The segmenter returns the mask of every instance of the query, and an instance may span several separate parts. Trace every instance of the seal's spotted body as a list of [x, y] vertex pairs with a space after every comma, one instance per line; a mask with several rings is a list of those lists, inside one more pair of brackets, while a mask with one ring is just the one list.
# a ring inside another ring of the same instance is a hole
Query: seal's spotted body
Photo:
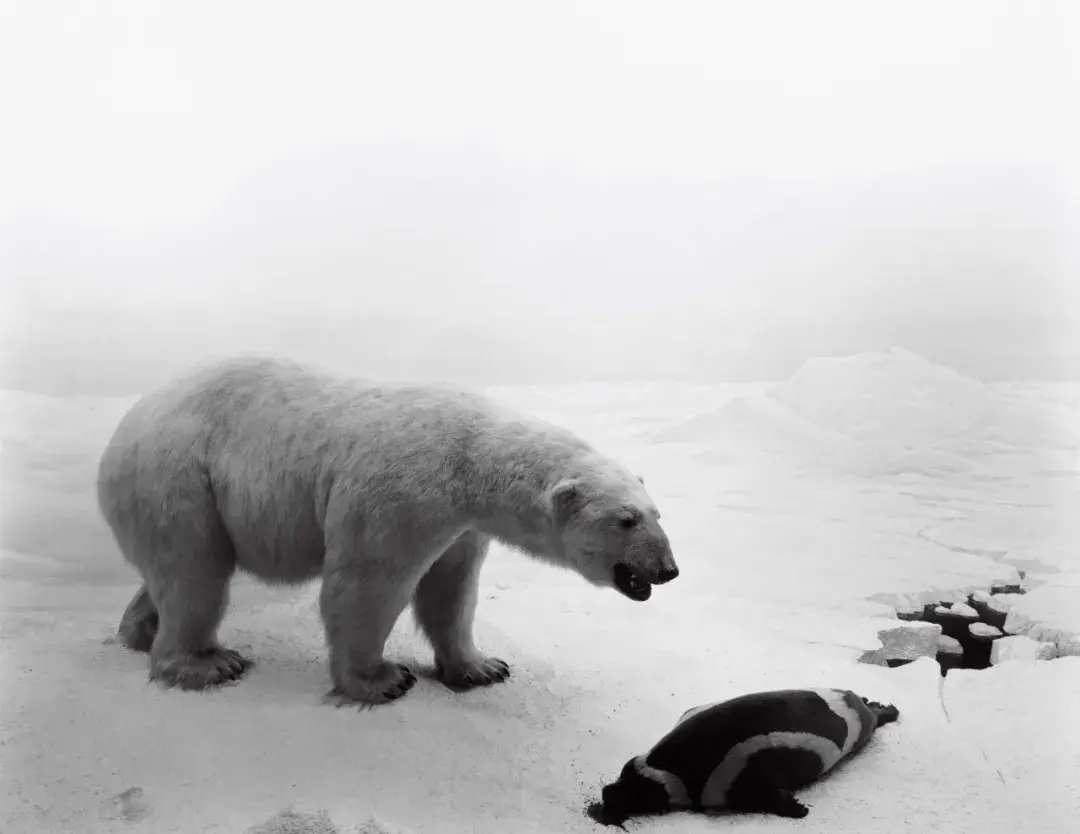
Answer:
[[621, 824], [627, 817], [680, 809], [761, 812], [797, 818], [809, 813], [793, 794], [866, 745], [878, 726], [898, 719], [897, 708], [871, 702], [847, 690], [827, 689], [763, 691], [686, 711], [673, 729], [647, 753], [628, 760], [616, 782], [603, 787], [603, 802], [589, 808], [590, 817], [606, 824]]

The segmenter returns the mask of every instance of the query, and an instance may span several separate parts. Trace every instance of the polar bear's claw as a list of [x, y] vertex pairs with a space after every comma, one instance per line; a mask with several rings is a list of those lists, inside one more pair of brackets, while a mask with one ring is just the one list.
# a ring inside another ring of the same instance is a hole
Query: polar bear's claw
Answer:
[[510, 676], [510, 665], [501, 659], [493, 657], [478, 657], [449, 667], [436, 663], [436, 678], [450, 689], [457, 691], [463, 691], [504, 681]]

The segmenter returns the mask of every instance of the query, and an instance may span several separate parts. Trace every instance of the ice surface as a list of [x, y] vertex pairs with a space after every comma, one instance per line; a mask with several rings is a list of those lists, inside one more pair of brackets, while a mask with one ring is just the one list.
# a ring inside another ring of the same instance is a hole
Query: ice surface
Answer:
[[[1020, 831], [1040, 831], [1042, 819], [1055, 819], [1058, 831], [1075, 830], [1080, 811], [1080, 716], [1076, 710], [1077, 694], [1080, 690], [1080, 658], [1070, 657], [1048, 662], [1023, 661], [1009, 662], [981, 671], [951, 670], [945, 693], [945, 704], [953, 727], [967, 738], [976, 739], [987, 764], [997, 773], [1001, 782], [999, 790], [1008, 796], [1011, 805], [1029, 818]], [[1003, 821], [991, 830], [1008, 831], [1010, 826]]]
[[881, 649], [859, 658], [862, 662], [883, 665], [890, 659], [900, 659], [913, 660], [919, 657], [936, 657], [942, 629], [939, 624], [915, 621], [895, 625], [878, 632], [878, 637], [882, 645]]
[[1041, 643], [1023, 635], [1006, 636], [994, 641], [992, 645], [990, 661], [993, 665], [1012, 660], [1046, 660], [1053, 659], [1056, 654], [1056, 647], [1052, 642]]
[[1007, 613], [1014, 601], [1022, 599], [1022, 595], [1011, 593], [988, 594], [985, 603], [989, 609], [999, 614], [1003, 613]]
[[937, 651], [952, 654], [960, 654], [964, 651], [961, 643], [956, 639], [947, 635], [941, 634], [937, 639]]
[[[319, 703], [328, 683], [316, 588], [267, 589], [238, 578], [221, 638], [253, 654], [259, 666], [238, 686], [208, 694], [164, 692], [146, 683], [146, 658], [105, 643], [137, 583], [97, 518], [91, 489], [98, 454], [129, 400], [57, 399], [3, 391], [2, 687], [2, 831], [165, 832], [324, 831], [361, 832], [565, 832], [597, 830], [583, 811], [629, 757], [645, 750], [689, 707], [761, 688], [844, 685], [902, 711], [856, 759], [802, 794], [813, 811], [798, 827], [805, 831], [1070, 831], [1080, 777], [1075, 710], [1079, 658], [1002, 664], [984, 672], [951, 671], [946, 680], [928, 657], [894, 670], [855, 662], [882, 645], [878, 633], [899, 627], [893, 606], [916, 608], [1018, 580], [1017, 564], [1029, 571], [1018, 600], [1028, 630], [1072, 634], [1078, 587], [1076, 454], [1065, 464], [1077, 415], [1075, 393], [986, 386], [901, 351], [811, 362], [793, 379], [775, 386], [623, 386], [496, 388], [499, 397], [576, 429], [640, 473], [662, 510], [683, 575], [642, 605], [496, 547], [484, 569], [476, 627], [479, 645], [511, 662], [514, 676], [503, 685], [458, 696], [424, 677], [405, 699], [375, 711], [335, 710]], [[790, 821], [769, 818], [699, 819], [683, 814], [641, 824], [642, 831], [792, 830]], [[390, 655], [429, 670], [430, 653], [406, 616], [388, 642]]]
[[1067, 632], [1080, 633], [1080, 607], [1076, 604], [1080, 595], [1080, 574], [1055, 574], [1048, 577], [1044, 584], [1010, 600], [1009, 614], [1014, 612], [1046, 627]]

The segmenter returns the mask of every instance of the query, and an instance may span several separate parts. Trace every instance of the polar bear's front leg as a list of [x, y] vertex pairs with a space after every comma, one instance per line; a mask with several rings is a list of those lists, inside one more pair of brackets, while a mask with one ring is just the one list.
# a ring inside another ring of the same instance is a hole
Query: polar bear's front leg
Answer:
[[473, 619], [477, 603], [479, 575], [490, 541], [488, 537], [474, 531], [469, 531], [460, 536], [434, 563], [417, 585], [414, 597], [414, 610], [417, 621], [431, 642], [435, 656], [437, 677], [447, 686], [459, 691], [503, 681], [510, 675], [509, 665], [499, 658], [483, 656], [475, 647], [472, 634]]
[[416, 682], [415, 676], [406, 666], [384, 660], [383, 653], [386, 641], [408, 600], [410, 588], [391, 577], [381, 576], [363, 564], [338, 564], [326, 570], [320, 595], [320, 608], [326, 631], [333, 688], [328, 696], [340, 702], [376, 705], [387, 703], [403, 696]]

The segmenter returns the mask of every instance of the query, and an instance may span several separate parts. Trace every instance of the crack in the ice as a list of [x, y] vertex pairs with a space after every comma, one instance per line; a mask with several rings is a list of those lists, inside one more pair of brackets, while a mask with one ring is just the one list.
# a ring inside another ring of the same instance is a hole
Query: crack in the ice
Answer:
[[939, 546], [952, 552], [983, 557], [1000, 563], [1003, 558], [1008, 555], [1008, 551], [991, 550], [987, 550], [975, 548], [967, 548], [956, 545], [951, 545], [945, 542], [937, 540], [926, 534], [926, 531], [940, 525], [933, 523], [919, 530], [915, 533], [916, 537], [936, 546]]
[[864, 646], [858, 646], [841, 643], [829, 640], [813, 640], [796, 637], [773, 628], [772, 633], [793, 641], [811, 645], [822, 645], [853, 650], [864, 651], [868, 651]]
[[[953, 546], [936, 540], [925, 534], [927, 531], [939, 525], [935, 522], [924, 527], [916, 532], [916, 537], [935, 545], [956, 552], [988, 558], [994, 561], [1000, 561], [1001, 557], [1007, 554], [994, 551], [988, 552], [968, 549], [958, 546]], [[993, 764], [984, 749], [977, 743], [961, 732], [960, 736], [978, 751], [988, 766], [995, 774], [1003, 787], [1007, 789], [1007, 783], [1000, 769]], [[938, 693], [940, 706], [947, 723], [952, 724], [945, 698], [945, 687], [947, 676], [941, 676], [938, 681]]]
[[948, 712], [947, 706], [945, 702], [944, 693], [945, 677], [941, 677], [938, 682], [938, 688], [939, 702], [946, 720], [947, 722], [951, 724], [951, 718]]
[[[979, 752], [989, 768], [994, 772], [1004, 788], [1008, 790], [1008, 785], [1000, 769], [993, 764], [984, 749], [977, 743], [967, 738], [966, 734], [960, 731], [959, 735]], [[940, 677], [938, 683], [938, 688], [939, 702], [946, 721], [951, 725], [952, 723], [948, 710], [945, 697], [945, 689], [946, 677]]]

